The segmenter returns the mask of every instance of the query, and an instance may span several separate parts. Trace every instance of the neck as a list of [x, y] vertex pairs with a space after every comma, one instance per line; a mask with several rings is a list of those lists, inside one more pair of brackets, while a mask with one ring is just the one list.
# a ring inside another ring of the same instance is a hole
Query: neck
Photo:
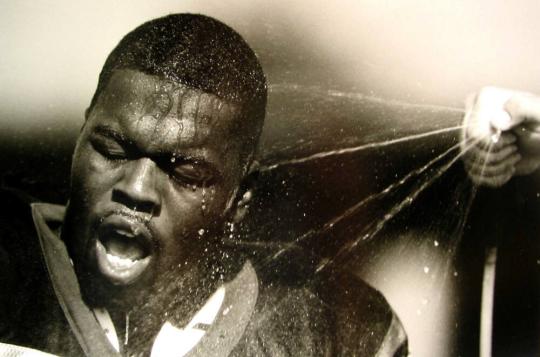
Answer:
[[135, 303], [131, 302], [123, 303], [121, 299], [115, 300], [105, 306], [111, 315], [121, 344], [127, 352], [139, 353], [143, 351], [149, 352], [155, 337], [164, 323], [168, 322], [177, 327], [184, 327], [222, 282], [221, 274], [215, 274], [217, 267], [203, 264], [202, 266], [191, 266], [186, 272], [186, 267], [172, 269], [161, 275], [159, 280], [146, 290], [145, 294], [141, 294]]

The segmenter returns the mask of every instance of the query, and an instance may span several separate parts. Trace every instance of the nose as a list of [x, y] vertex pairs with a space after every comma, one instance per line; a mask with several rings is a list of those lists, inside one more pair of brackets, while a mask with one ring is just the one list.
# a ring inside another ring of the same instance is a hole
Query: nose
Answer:
[[158, 168], [154, 161], [147, 158], [143, 158], [129, 162], [125, 165], [123, 175], [121, 179], [113, 189], [112, 196], [112, 200], [125, 206], [135, 211], [151, 214], [158, 214], [161, 204], [161, 198], [158, 190], [156, 177]]

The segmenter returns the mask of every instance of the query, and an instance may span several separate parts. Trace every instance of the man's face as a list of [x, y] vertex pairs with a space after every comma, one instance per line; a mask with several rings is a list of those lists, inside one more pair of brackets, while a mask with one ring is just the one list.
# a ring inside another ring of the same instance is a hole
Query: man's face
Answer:
[[64, 229], [67, 233], [68, 245], [78, 273], [89, 277], [94, 284], [131, 290], [149, 286], [169, 269], [201, 263], [201, 255], [212, 249], [214, 234], [223, 224], [245, 170], [240, 148], [239, 133], [234, 133], [233, 126], [238, 117], [238, 108], [202, 91], [132, 70], [120, 70], [114, 73], [89, 116], [77, 144], [73, 159], [71, 196]]

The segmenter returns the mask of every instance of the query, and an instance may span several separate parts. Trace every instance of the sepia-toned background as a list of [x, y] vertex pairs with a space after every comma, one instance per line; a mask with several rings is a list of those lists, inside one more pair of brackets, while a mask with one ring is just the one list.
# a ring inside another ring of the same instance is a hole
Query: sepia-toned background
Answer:
[[[464, 1], [392, 0], [288, 1], [237, 0], [229, 1], [87, 1], [0, 1], [0, 161], [4, 169], [1, 178], [4, 184], [22, 188], [43, 199], [61, 202], [66, 198], [70, 154], [104, 59], [124, 34], [146, 20], [174, 12], [196, 12], [216, 17], [240, 32], [256, 51], [267, 74], [270, 87], [268, 114], [259, 155], [263, 163], [327, 150], [387, 140], [459, 125], [465, 96], [485, 85], [497, 85], [540, 93], [538, 21], [540, 2], [529, 0], [513, 1], [492, 0]], [[372, 242], [361, 249], [349, 266], [383, 292], [406, 326], [413, 356], [454, 356], [454, 336], [460, 322], [454, 301], [461, 273], [453, 267], [467, 195], [467, 183], [459, 163], [386, 227]], [[346, 156], [263, 176], [262, 190], [271, 193], [260, 205], [263, 217], [252, 221], [271, 223], [273, 231], [261, 222], [258, 233], [293, 238], [311, 226], [319, 224], [362, 198], [376, 192], [425, 163], [457, 141], [458, 130], [438, 137], [386, 146], [354, 156]], [[370, 211], [373, 220], [383, 215], [395, 202], [382, 203]], [[278, 212], [290, 212], [297, 225], [293, 230], [285, 217], [281, 223]]]

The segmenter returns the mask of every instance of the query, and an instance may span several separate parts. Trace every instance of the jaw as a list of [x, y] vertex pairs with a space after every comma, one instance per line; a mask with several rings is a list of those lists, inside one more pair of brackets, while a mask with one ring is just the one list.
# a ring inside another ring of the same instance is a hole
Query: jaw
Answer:
[[[182, 255], [166, 254], [171, 252], [171, 246], [161, 246], [165, 243], [158, 240], [166, 234], [156, 232], [154, 239], [160, 247], [152, 248], [133, 249], [116, 244], [122, 239], [138, 239], [129, 234], [129, 229], [116, 222], [110, 224], [120, 235], [125, 234], [126, 238], [110, 238], [110, 227], [100, 228], [104, 221], [97, 218], [98, 214], [91, 214], [89, 209], [72, 201], [72, 208], [66, 212], [65, 227], [62, 233], [63, 239], [68, 243], [69, 253], [72, 258], [84, 300], [90, 307], [105, 307], [117, 311], [126, 311], [143, 306], [157, 313], [167, 306], [179, 309], [178, 305], [182, 300], [184, 304], [191, 304], [190, 297], [195, 298], [195, 291], [202, 296], [220, 279], [224, 257], [220, 248], [215, 231], [208, 229], [202, 238], [196, 231], [188, 237], [183, 232], [183, 237], [176, 244], [180, 243]], [[166, 231], [175, 230], [170, 226]]]

